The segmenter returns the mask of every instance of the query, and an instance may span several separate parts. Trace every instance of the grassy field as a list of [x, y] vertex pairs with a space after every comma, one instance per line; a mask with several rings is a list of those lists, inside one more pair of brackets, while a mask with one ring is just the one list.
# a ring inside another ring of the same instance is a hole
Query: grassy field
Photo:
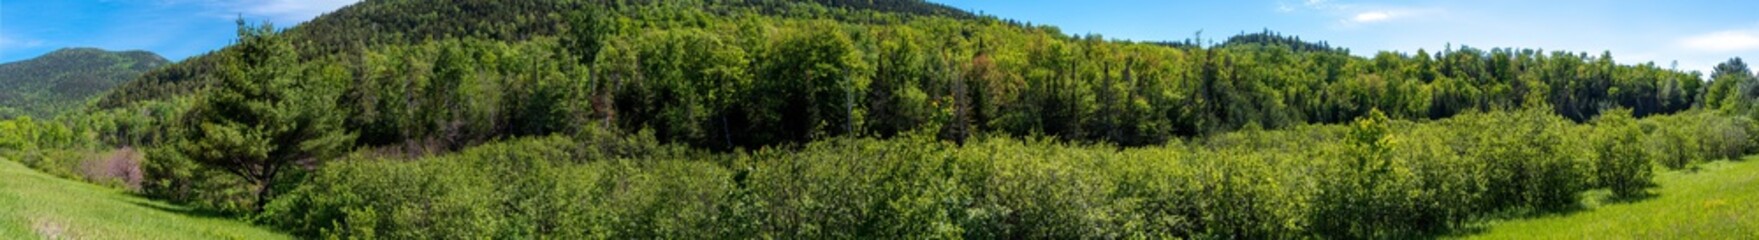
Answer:
[[1468, 236], [1477, 239], [1759, 239], [1759, 157], [1749, 157], [1745, 161], [1734, 162], [1725, 161], [1706, 164], [1698, 171], [1666, 171], [1659, 173], [1656, 180], [1659, 186], [1651, 189], [1655, 196], [1627, 203], [1602, 203], [1596, 199], [1602, 199], [1606, 191], [1591, 192], [1586, 210], [1550, 216], [1512, 220], [1489, 224], [1483, 233]]
[[187, 213], [188, 208], [144, 199], [119, 190], [50, 176], [9, 160], [0, 160], [0, 238], [7, 239], [289, 239], [285, 235], [226, 218], [201, 216]]

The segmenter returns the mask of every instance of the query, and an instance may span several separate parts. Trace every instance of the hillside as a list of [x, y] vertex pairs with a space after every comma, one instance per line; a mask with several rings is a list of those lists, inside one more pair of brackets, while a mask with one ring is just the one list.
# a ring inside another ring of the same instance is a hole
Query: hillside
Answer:
[[291, 239], [283, 234], [251, 226], [246, 223], [213, 216], [203, 216], [197, 211], [189, 208], [146, 199], [113, 189], [54, 177], [28, 168], [10, 160], [0, 159], [0, 236], [11, 239]]
[[32, 59], [0, 64], [0, 119], [27, 116], [47, 118], [66, 111], [77, 109], [88, 100], [147, 71], [170, 64], [167, 60], [151, 52], [139, 51], [129, 51], [115, 52], [90, 48], [68, 48], [54, 51]]
[[[831, 136], [887, 136], [936, 125], [944, 138], [956, 140], [976, 133], [1039, 134], [1074, 140], [1111, 142], [1129, 146], [1154, 145], [1171, 139], [1226, 132], [1252, 125], [1268, 128], [1349, 121], [1377, 108], [1398, 119], [1439, 119], [1463, 112], [1505, 110], [1540, 104], [1574, 121], [1587, 121], [1606, 108], [1630, 108], [1639, 116], [1677, 112], [1697, 104], [1705, 90], [1697, 76], [1648, 64], [1616, 65], [1611, 54], [1504, 48], [1482, 49], [1467, 47], [1415, 54], [1385, 51], [1366, 59], [1329, 46], [1269, 32], [1240, 36], [1218, 46], [1182, 47], [1106, 40], [1100, 36], [1069, 36], [1050, 26], [1029, 26], [993, 17], [979, 17], [923, 1], [779, 1], [467, 1], [444, 4], [421, 0], [362, 1], [285, 32], [299, 63], [310, 68], [333, 67], [343, 95], [341, 110], [351, 112], [345, 123], [369, 145], [438, 145], [451, 150], [510, 135], [542, 135], [580, 127], [573, 122], [596, 122], [627, 132], [651, 129], [661, 140], [720, 150], [805, 142]], [[183, 95], [211, 85], [216, 67], [241, 50], [234, 47], [152, 72], [105, 98], [99, 106], [113, 109]], [[436, 87], [462, 83], [461, 74], [475, 74], [484, 88], [458, 90], [506, 95], [465, 93]], [[457, 103], [493, 104], [474, 107], [431, 105]]]
[[[695, 11], [720, 15], [755, 14], [801, 18], [839, 18], [855, 21], [878, 21], [866, 13], [880, 13], [907, 16], [934, 16], [967, 19], [976, 18], [974, 14], [924, 0], [705, 0], [673, 1], [638, 0], [550, 0], [504, 1], [481, 0], [436, 2], [429, 0], [378, 0], [354, 4], [324, 15], [288, 30], [303, 57], [309, 59], [330, 56], [357, 56], [365, 49], [389, 45], [409, 45], [435, 40], [469, 38], [503, 41], [524, 41], [542, 37], [561, 37], [571, 52], [578, 54], [597, 50], [596, 39], [581, 39], [608, 28], [591, 25], [605, 24], [607, 15], [646, 16], [659, 19], [679, 16], [655, 10], [669, 8], [691, 8]], [[140, 80], [120, 89], [121, 93], [108, 96], [99, 104], [107, 108], [120, 107], [139, 100], [161, 99], [190, 92], [203, 86], [202, 76], [211, 72], [216, 59], [210, 56], [196, 56], [177, 65], [149, 73]]]

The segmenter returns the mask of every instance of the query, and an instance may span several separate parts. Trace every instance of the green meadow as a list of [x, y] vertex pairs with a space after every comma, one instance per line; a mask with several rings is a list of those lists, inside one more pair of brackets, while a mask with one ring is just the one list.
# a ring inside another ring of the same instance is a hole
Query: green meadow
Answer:
[[9, 160], [0, 160], [0, 238], [19, 239], [277, 239], [291, 239], [286, 235], [227, 218], [208, 215], [184, 207], [146, 199], [130, 194], [125, 191], [51, 176]]

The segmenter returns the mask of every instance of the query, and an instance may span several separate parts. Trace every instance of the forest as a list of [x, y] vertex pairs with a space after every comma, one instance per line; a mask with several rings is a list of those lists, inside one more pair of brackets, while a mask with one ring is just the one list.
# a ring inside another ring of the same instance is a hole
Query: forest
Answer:
[[238, 42], [221, 50], [155, 68], [59, 115], [0, 120], [0, 156], [55, 175], [97, 183], [234, 217], [306, 238], [558, 238], [562, 239], [939, 238], [1018, 239], [1141, 238], [1429, 238], [1489, 220], [1553, 213], [1578, 207], [1585, 191], [1606, 190], [1619, 199], [1642, 199], [1658, 171], [1687, 171], [1707, 162], [1739, 158], [1759, 151], [1759, 79], [1739, 57], [1717, 65], [1709, 75], [1650, 64], [1618, 64], [1611, 52], [1469, 47], [1365, 54], [1268, 30], [1225, 38], [1140, 42], [1064, 33], [1059, 28], [976, 14], [917, 0], [462, 1], [386, 0], [360, 2], [290, 29], [238, 20]]

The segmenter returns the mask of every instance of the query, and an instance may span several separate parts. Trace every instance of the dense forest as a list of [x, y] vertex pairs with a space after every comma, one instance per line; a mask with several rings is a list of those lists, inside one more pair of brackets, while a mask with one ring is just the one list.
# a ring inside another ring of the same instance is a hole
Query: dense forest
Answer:
[[133, 79], [150, 70], [170, 64], [167, 60], [153, 53], [142, 51], [112, 52], [99, 49], [85, 48], [68, 48], [54, 51], [36, 58], [10, 63], [0, 64], [0, 120], [28, 116], [38, 118], [47, 118], [83, 107], [90, 99], [116, 86]]
[[1268, 31], [1243, 34], [1215, 43], [1208, 39], [1156, 42], [1121, 41], [971, 13], [917, 0], [467, 1], [367, 0], [287, 29], [239, 21], [239, 40], [232, 46], [148, 72], [97, 100], [88, 108], [47, 120], [20, 119], [0, 122], [0, 155], [58, 175], [104, 183], [242, 218], [307, 237], [410, 238], [1241, 238], [1409, 238], [1445, 233], [1477, 221], [1570, 209], [1586, 190], [1607, 189], [1621, 197], [1641, 197], [1657, 170], [1688, 169], [1699, 163], [1742, 156], [1759, 148], [1759, 127], [1753, 120], [1759, 80], [1738, 57], [1707, 75], [1648, 64], [1617, 64], [1610, 52], [1468, 47], [1366, 54]]

